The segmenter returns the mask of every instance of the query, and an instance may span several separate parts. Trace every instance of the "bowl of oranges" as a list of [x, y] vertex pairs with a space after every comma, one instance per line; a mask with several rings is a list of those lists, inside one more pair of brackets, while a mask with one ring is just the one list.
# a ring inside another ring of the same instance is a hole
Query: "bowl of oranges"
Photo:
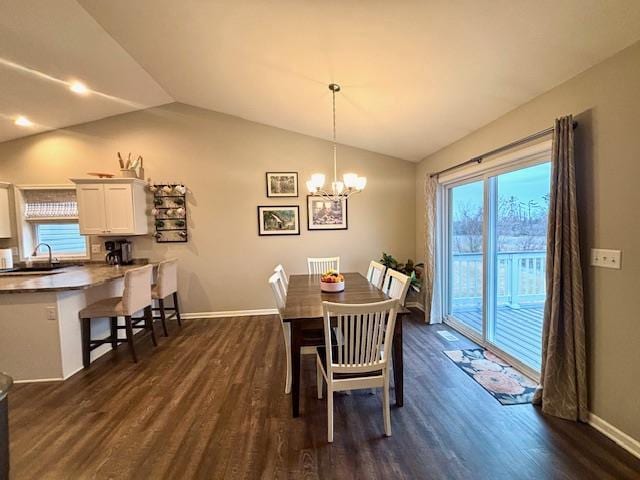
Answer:
[[344, 276], [336, 271], [330, 270], [322, 275], [320, 279], [320, 283], [321, 289], [324, 292], [332, 293], [344, 291], [345, 285], [344, 280]]

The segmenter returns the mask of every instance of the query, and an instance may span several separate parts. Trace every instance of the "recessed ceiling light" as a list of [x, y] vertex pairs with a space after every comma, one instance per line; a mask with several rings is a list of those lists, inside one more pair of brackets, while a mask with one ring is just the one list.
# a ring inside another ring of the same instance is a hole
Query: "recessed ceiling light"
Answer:
[[15, 125], [21, 126], [24, 127], [28, 127], [33, 126], [33, 124], [27, 117], [23, 116], [19, 116], [14, 120]]
[[70, 87], [69, 87], [71, 91], [80, 95], [86, 95], [90, 92], [86, 85], [81, 82], [77, 81], [71, 83]]

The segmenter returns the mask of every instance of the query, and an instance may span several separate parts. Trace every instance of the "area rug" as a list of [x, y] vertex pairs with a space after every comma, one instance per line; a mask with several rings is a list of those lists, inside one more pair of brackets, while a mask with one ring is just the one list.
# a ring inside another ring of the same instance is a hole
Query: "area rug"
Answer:
[[506, 362], [490, 352], [481, 348], [474, 349], [443, 351], [455, 364], [478, 383], [503, 405], [511, 405], [531, 403], [538, 384], [519, 372]]

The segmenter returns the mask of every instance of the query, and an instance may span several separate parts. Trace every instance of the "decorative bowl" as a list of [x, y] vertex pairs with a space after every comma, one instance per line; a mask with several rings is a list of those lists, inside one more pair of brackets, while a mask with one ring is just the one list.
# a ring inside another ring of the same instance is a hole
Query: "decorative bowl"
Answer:
[[335, 293], [344, 291], [345, 287], [345, 283], [344, 281], [336, 283], [329, 283], [320, 281], [321, 292], [322, 291], [328, 293]]

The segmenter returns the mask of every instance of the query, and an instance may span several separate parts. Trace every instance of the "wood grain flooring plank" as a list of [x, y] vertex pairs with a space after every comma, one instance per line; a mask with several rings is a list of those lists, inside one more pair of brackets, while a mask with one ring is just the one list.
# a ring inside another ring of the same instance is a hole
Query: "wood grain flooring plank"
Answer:
[[65, 382], [16, 385], [10, 396], [12, 479], [331, 479], [524, 479], [531, 478], [584, 479], [640, 479], [640, 462], [590, 427], [544, 416], [532, 405], [503, 406], [447, 358], [441, 351], [477, 346], [457, 332], [458, 341], [447, 342], [435, 332], [450, 329], [443, 325], [425, 325], [417, 314], [404, 322], [405, 407], [391, 407], [393, 437], [386, 438], [383, 433], [381, 394], [364, 391], [335, 394], [335, 442], [331, 445], [326, 442], [326, 400], [316, 399], [314, 357], [302, 357], [301, 418], [291, 418], [290, 396], [284, 394], [285, 364], [281, 327], [276, 317], [239, 317], [211, 320], [186, 320], [182, 329], [170, 324], [170, 337], [161, 337], [157, 349], [143, 341], [139, 342], [139, 364], [132, 364], [126, 349], [108, 354]]

